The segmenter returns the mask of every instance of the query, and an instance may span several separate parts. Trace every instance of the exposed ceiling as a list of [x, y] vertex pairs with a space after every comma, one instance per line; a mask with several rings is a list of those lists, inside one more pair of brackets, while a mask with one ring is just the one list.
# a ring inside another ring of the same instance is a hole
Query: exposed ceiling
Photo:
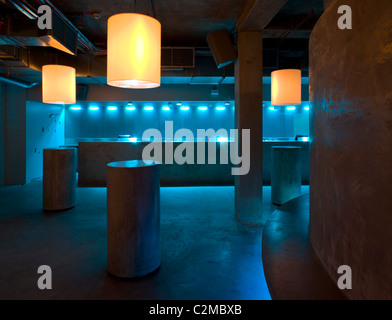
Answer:
[[[230, 31], [234, 30], [235, 24], [247, 4], [248, 0], [145, 0], [85, 0], [81, 1], [75, 0], [64, 1], [60, 0], [52, 0], [52, 3], [58, 7], [86, 36], [98, 46], [106, 47], [107, 19], [113, 14], [125, 12], [135, 12], [154, 16], [162, 23], [162, 45], [167, 46], [184, 46], [207, 47], [206, 38], [208, 33], [225, 28]], [[266, 28], [266, 37], [278, 38], [296, 27], [314, 9], [314, 15], [303, 23], [291, 37], [302, 36], [307, 38], [314, 25], [322, 13], [324, 8], [323, 0], [289, 0]], [[91, 13], [98, 13], [101, 18], [95, 19]]]
[[[168, 0], [164, 1], [156, 0], [152, 2], [156, 18], [161, 22], [162, 28], [162, 43], [166, 46], [206, 46], [206, 37], [209, 32], [225, 28], [229, 30], [233, 29], [236, 21], [246, 4], [247, 0], [226, 0], [222, 1], [212, 0]], [[111, 15], [124, 12], [135, 12], [144, 14], [153, 15], [149, 0], [100, 0], [68, 1], [54, 0], [53, 3], [63, 12], [77, 25], [81, 25], [81, 17], [83, 13], [90, 12], [97, 12], [102, 16], [98, 21], [91, 15], [86, 15], [83, 19], [83, 31], [90, 39], [98, 44], [105, 46], [106, 42], [107, 20]]]
[[[77, 27], [94, 43], [98, 46], [106, 47], [107, 20], [111, 15], [124, 12], [135, 12], [154, 16], [162, 23], [162, 45], [167, 46], [184, 46], [207, 47], [206, 38], [209, 32], [225, 28], [230, 31], [234, 30], [235, 24], [249, 0], [136, 0], [52, 0], [51, 2]], [[323, 11], [323, 0], [289, 0], [272, 20], [266, 28], [265, 33], [265, 38], [279, 38], [289, 31], [298, 27], [289, 37], [307, 37]], [[0, 3], [3, 14], [11, 13], [20, 14], [7, 0], [5, 4]], [[313, 17], [308, 16], [313, 9]], [[274, 0], [269, 0], [272, 4]], [[302, 25], [298, 26], [302, 21]]]
[[[107, 19], [112, 15], [124, 12], [135, 12], [155, 16], [162, 24], [162, 46], [195, 47], [197, 56], [202, 56], [197, 62], [210, 55], [206, 39], [208, 33], [225, 28], [230, 32], [234, 41], [236, 23], [250, 2], [255, 0], [67, 0], [52, 0], [50, 1], [85, 37], [99, 50], [96, 54], [100, 52], [105, 53], [106, 47]], [[307, 70], [307, 52], [310, 33], [324, 9], [323, 0], [287, 0], [286, 3], [264, 29], [264, 59], [266, 68], [286, 67], [290, 66]], [[2, 21], [15, 18], [29, 20], [11, 3], [16, 1], [0, 0], [0, 34]], [[19, 2], [26, 3], [36, 7], [44, 1], [40, 0], [19, 0]], [[226, 75], [232, 75], [232, 66], [226, 69]], [[8, 66], [2, 65], [0, 60], [0, 74]], [[25, 73], [19, 70], [13, 74], [19, 77]], [[270, 0], [271, 6], [276, 5], [277, 0]], [[59, 51], [51, 48], [41, 48], [45, 50]], [[268, 7], [268, 0], [263, 0]], [[183, 75], [189, 77], [189, 72]], [[276, 64], [275, 60], [280, 60]]]

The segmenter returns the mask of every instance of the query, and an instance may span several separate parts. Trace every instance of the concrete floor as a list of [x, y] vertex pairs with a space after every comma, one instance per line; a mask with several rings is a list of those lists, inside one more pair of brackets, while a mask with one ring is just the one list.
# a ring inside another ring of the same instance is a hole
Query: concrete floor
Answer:
[[284, 205], [276, 210], [265, 225], [263, 232], [262, 243], [263, 263], [266, 277], [271, 296], [275, 300], [346, 300], [343, 291], [339, 290], [336, 282], [327, 273], [313, 250], [309, 240], [309, 234], [308, 230], [309, 222], [309, 194], [308, 194], [288, 202]]
[[[234, 217], [234, 187], [183, 187], [161, 188], [161, 218], [162, 254], [161, 267], [152, 274], [138, 279], [128, 280], [119, 279], [108, 275], [106, 268], [106, 188], [77, 188], [77, 201], [74, 209], [57, 213], [46, 213], [42, 211], [42, 182], [33, 182], [23, 186], [0, 187], [0, 299], [211, 299], [271, 299], [265, 280], [261, 257], [262, 226], [276, 207], [270, 203], [270, 187], [264, 187], [264, 215], [259, 226], [251, 226], [238, 223]], [[53, 273], [53, 290], [38, 290], [37, 281], [40, 276], [36, 271], [40, 265], [50, 265]], [[303, 187], [305, 194], [308, 189]]]

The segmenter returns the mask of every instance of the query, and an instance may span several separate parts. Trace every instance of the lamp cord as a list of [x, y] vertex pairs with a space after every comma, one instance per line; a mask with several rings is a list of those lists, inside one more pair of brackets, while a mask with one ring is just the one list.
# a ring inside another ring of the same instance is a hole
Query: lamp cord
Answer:
[[136, 13], [136, 0], [130, 0], [130, 6], [131, 12]]
[[[136, 1], [138, 0], [133, 0], [133, 1], [131, 0], [131, 6], [132, 12], [137, 13], [136, 8]], [[149, 0], [150, 5], [153, 18], [155, 18], [155, 12], [152, 0]]]
[[153, 18], [155, 18], [155, 11], [153, 5], [152, 0], [150, 0], [150, 4], [152, 12]]

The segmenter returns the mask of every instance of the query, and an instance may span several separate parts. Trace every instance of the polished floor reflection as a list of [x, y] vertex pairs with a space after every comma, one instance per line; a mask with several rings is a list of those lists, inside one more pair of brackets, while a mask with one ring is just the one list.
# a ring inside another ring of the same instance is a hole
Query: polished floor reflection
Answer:
[[[270, 295], [265, 281], [261, 257], [262, 226], [251, 226], [238, 223], [234, 217], [234, 187], [185, 187], [161, 188], [161, 215], [162, 255], [161, 266], [155, 273], [139, 279], [129, 280], [116, 279], [107, 273], [106, 242], [106, 188], [77, 188], [77, 201], [74, 209], [58, 213], [43, 213], [42, 208], [42, 182], [34, 182], [27, 185], [0, 188], [0, 250], [1, 254], [0, 267], [0, 299], [270, 299]], [[49, 265], [53, 272], [53, 290], [40, 291], [37, 286], [38, 275], [37, 270], [40, 265]], [[270, 202], [270, 187], [264, 187], [264, 223], [275, 208]]]

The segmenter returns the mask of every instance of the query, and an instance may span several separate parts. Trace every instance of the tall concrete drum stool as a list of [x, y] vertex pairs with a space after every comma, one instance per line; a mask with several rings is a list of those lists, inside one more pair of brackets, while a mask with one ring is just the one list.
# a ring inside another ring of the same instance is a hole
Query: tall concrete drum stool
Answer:
[[160, 168], [158, 163], [151, 161], [133, 160], [116, 162], [107, 164], [107, 245], [108, 271], [115, 276], [123, 278], [131, 278], [143, 276], [156, 270], [160, 265], [161, 254], [160, 237]]
[[47, 211], [54, 211], [70, 209], [75, 206], [76, 184], [76, 173], [75, 150], [74, 148], [49, 148], [43, 150], [43, 209]]
[[272, 147], [272, 156], [271, 179], [271, 202], [276, 205], [281, 205], [301, 195], [301, 147], [280, 146], [282, 147], [275, 146], [277, 147]]

